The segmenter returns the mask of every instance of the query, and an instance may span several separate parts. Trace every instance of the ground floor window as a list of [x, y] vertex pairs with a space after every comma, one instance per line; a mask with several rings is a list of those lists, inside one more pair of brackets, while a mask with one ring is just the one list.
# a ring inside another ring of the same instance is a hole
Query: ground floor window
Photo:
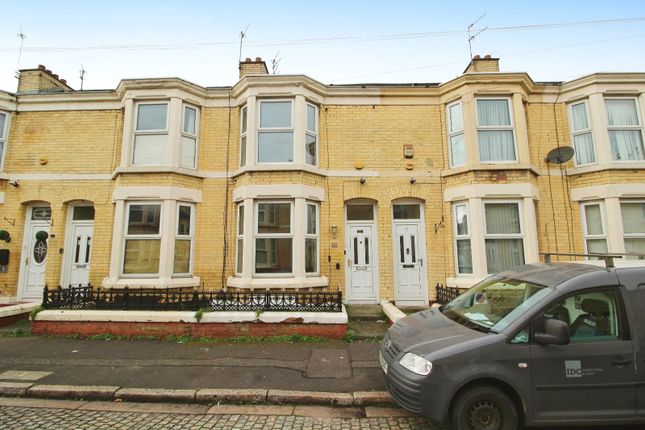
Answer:
[[522, 226], [519, 202], [498, 202], [492, 203], [484, 202], [485, 224], [485, 236], [486, 260], [488, 273], [492, 274], [504, 271], [516, 266], [524, 264], [524, 250]]
[[[645, 201], [622, 201], [620, 206], [623, 224], [623, 228], [625, 252], [631, 254], [645, 254]], [[636, 259], [645, 259], [645, 256], [627, 256], [627, 258]]]

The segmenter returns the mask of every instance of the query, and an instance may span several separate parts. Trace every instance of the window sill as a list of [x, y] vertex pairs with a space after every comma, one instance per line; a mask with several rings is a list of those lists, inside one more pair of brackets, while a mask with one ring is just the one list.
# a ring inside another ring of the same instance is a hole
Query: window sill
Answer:
[[568, 176], [572, 176], [601, 171], [610, 170], [640, 170], [645, 169], [645, 161], [614, 161], [609, 163], [588, 165], [577, 167], [572, 168], [567, 171]]
[[324, 276], [317, 276], [319, 277], [296, 278], [292, 277], [288, 278], [253, 278], [229, 277], [227, 281], [227, 286], [229, 287], [250, 289], [281, 288], [301, 288], [322, 287], [326, 287], [329, 285], [328, 278]]
[[200, 277], [189, 276], [188, 277], [174, 278], [105, 278], [102, 282], [102, 287], [108, 288], [121, 289], [127, 287], [133, 287], [154, 289], [175, 288], [183, 288], [198, 287], [200, 284]]
[[447, 287], [453, 288], [457, 287], [461, 289], [470, 288], [488, 277], [488, 275], [482, 277], [478, 276], [470, 275], [459, 275], [455, 277], [448, 277], [446, 280]]
[[298, 163], [271, 163], [269, 164], [261, 164], [249, 165], [239, 168], [232, 173], [231, 177], [236, 177], [248, 172], [264, 172], [287, 171], [303, 171], [321, 176], [326, 176], [326, 173], [318, 167], [308, 164]]
[[203, 179], [207, 176], [195, 170], [176, 166], [122, 166], [117, 168], [112, 174], [112, 179], [114, 179], [121, 174], [136, 173], [174, 173]]
[[473, 171], [494, 171], [501, 170], [505, 171], [514, 170], [528, 170], [538, 175], [537, 171], [532, 164], [528, 163], [508, 162], [510, 163], [494, 163], [488, 164], [484, 163], [478, 164], [470, 164], [448, 169], [442, 171], [442, 176], [445, 177], [457, 175]]

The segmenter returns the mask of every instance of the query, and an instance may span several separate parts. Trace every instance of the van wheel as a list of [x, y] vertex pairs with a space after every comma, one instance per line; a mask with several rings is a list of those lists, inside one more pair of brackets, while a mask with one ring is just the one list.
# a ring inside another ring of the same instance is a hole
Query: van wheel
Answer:
[[452, 428], [456, 430], [514, 430], [519, 428], [519, 421], [517, 412], [515, 406], [512, 401], [503, 391], [491, 386], [477, 386], [461, 394], [456, 400], [452, 411], [451, 420]]

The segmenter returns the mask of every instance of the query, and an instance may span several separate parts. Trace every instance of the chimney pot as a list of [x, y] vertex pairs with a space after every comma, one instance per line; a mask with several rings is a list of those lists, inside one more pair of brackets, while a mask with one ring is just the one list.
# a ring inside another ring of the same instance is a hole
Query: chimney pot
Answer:
[[247, 63], [252, 61], [252, 59], [250, 57], [246, 57], [245, 62], [247, 62]]
[[476, 55], [472, 58], [476, 60], [477, 60], [481, 59], [480, 55]]
[[46, 67], [45, 66], [41, 64], [42, 65], [38, 65], [38, 69], [40, 70], [44, 70], [42, 71], [46, 70]]
[[257, 62], [262, 61], [262, 58], [260, 57], [256, 57], [255, 60]]
[[60, 82], [64, 84], [68, 84], [67, 83], [66, 79], [60, 79]]
[[488, 55], [485, 55], [484, 59], [491, 59], [492, 58], [490, 54], [486, 54]]
[[55, 74], [52, 74], [52, 77], [58, 80], [59, 80], [59, 75]]

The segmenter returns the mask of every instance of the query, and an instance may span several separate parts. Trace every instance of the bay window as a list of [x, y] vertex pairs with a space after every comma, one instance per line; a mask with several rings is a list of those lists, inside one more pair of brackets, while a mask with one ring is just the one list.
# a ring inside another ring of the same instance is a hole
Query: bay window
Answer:
[[[620, 204], [623, 226], [625, 252], [630, 253], [645, 254], [645, 202], [641, 201], [622, 201]], [[632, 259], [636, 258], [641, 259], [645, 259], [645, 257], [627, 256], [626, 258]]]
[[236, 247], [236, 274], [240, 275], [243, 273], [244, 239], [244, 204], [238, 204], [237, 208]]
[[477, 135], [480, 161], [485, 163], [508, 162], [516, 161], [516, 157], [514, 133], [514, 129], [511, 112], [511, 100], [506, 98], [501, 99], [485, 98], [476, 99], [477, 127]]
[[645, 159], [643, 144], [642, 126], [635, 98], [613, 98], [604, 100], [606, 106], [609, 138], [613, 160], [618, 161], [640, 161]]
[[456, 262], [457, 274], [473, 274], [473, 269], [471, 243], [468, 210], [468, 203], [460, 203], [453, 206], [455, 247]]
[[571, 136], [575, 152], [575, 164], [578, 166], [596, 163], [594, 145], [589, 117], [588, 101], [584, 101], [572, 104], [569, 108], [569, 115], [571, 127]]
[[293, 273], [293, 241], [292, 208], [291, 202], [257, 202], [255, 241], [255, 274]]
[[124, 249], [123, 274], [136, 275], [151, 275], [159, 273], [159, 265], [161, 238], [161, 204], [140, 204], [130, 203], [127, 207], [127, 219]]
[[124, 155], [123, 163], [135, 166], [174, 166], [189, 169], [197, 169], [199, 134], [199, 108], [185, 103], [180, 98], [172, 98], [166, 101], [144, 101], [134, 102], [130, 100], [126, 106], [126, 112], [132, 112], [133, 124], [125, 126], [131, 127], [131, 145]]
[[191, 258], [193, 246], [194, 226], [193, 206], [184, 204], [177, 204], [177, 216], [175, 242], [174, 251], [173, 274], [189, 274], [192, 272], [191, 267]]
[[7, 137], [8, 121], [8, 114], [0, 111], [0, 168], [2, 168]]
[[281, 100], [279, 101], [261, 101], [259, 111], [257, 159], [259, 163], [268, 163], [293, 162], [293, 142], [294, 138], [293, 123], [293, 102], [290, 100]]
[[447, 106], [448, 138], [450, 167], [455, 167], [463, 165], [466, 163], [466, 151], [464, 137], [464, 131], [462, 106], [461, 102], [457, 102]]
[[240, 167], [246, 166], [247, 137], [248, 121], [248, 110], [246, 106], [241, 109], [240, 116], [240, 160], [239, 158]]
[[305, 245], [305, 273], [315, 273], [319, 272], [318, 263], [319, 259], [318, 242], [318, 227], [319, 223], [318, 218], [318, 205], [311, 203], [307, 203]]
[[166, 164], [168, 159], [168, 103], [139, 103], [137, 107], [136, 124], [134, 137], [133, 164], [138, 165], [159, 165]]
[[305, 160], [307, 164], [313, 165], [317, 165], [317, 158], [318, 124], [317, 106], [311, 104], [307, 104], [305, 143]]
[[197, 168], [197, 148], [198, 120], [197, 109], [186, 105], [183, 105], [183, 117], [181, 134], [180, 155], [180, 166], [193, 169]]
[[608, 253], [607, 240], [607, 236], [605, 228], [604, 215], [604, 206], [602, 202], [593, 202], [591, 203], [586, 203], [582, 205], [583, 231], [586, 253], [592, 254], [595, 253]]
[[490, 274], [501, 272], [510, 268], [524, 264], [524, 250], [522, 224], [520, 213], [519, 202], [502, 202], [488, 203], [484, 203], [485, 225], [485, 244], [487, 269]]

